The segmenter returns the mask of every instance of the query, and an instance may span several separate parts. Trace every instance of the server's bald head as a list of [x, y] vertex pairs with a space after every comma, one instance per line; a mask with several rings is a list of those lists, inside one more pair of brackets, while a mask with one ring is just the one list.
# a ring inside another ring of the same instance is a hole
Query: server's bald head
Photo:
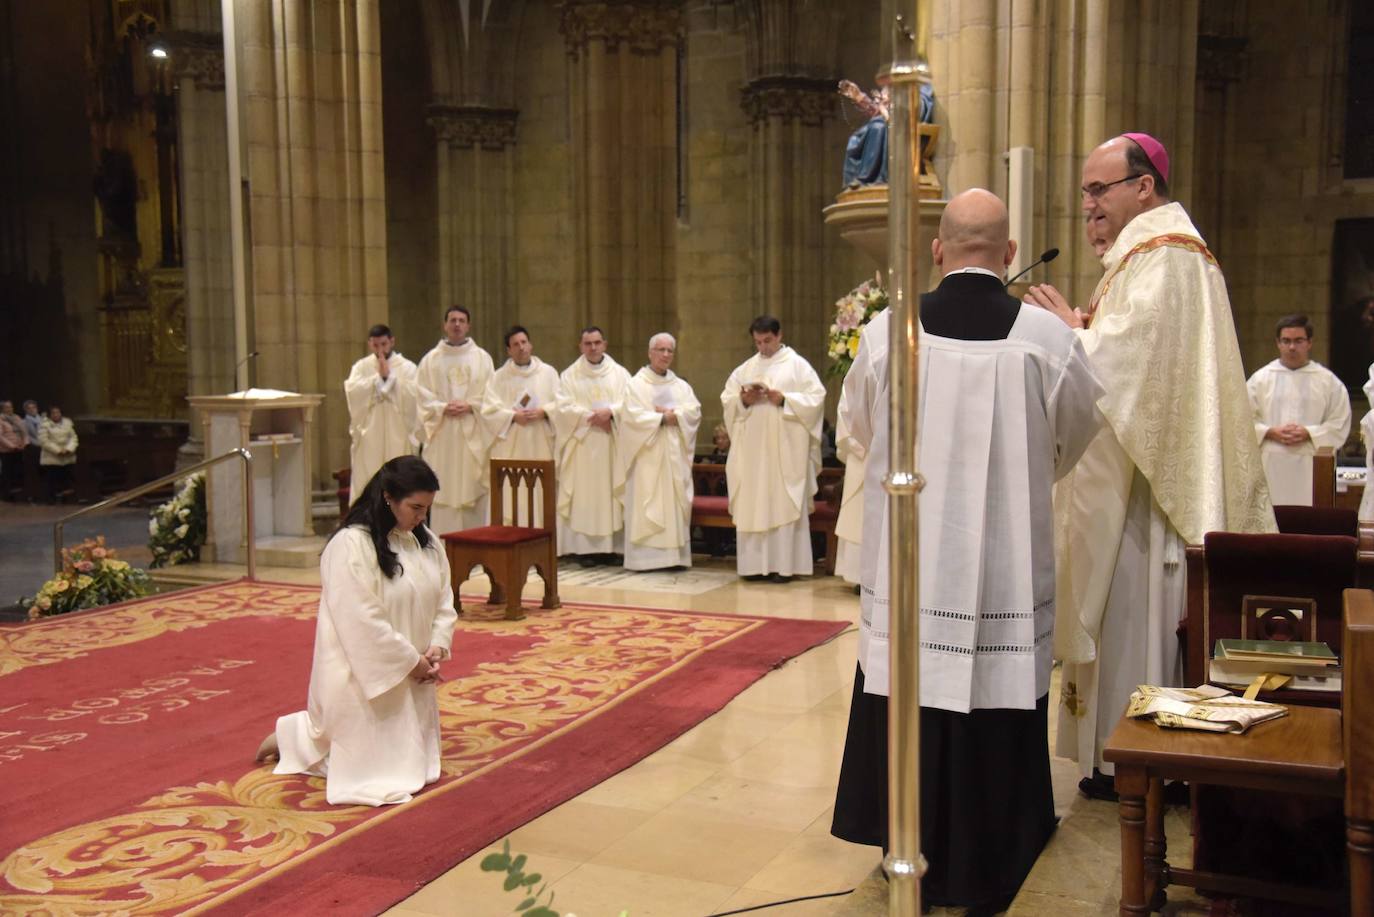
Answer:
[[1009, 218], [1006, 206], [996, 195], [984, 189], [974, 188], [958, 194], [948, 202], [941, 217], [937, 238], [932, 243], [933, 256], [943, 275], [965, 267], [982, 267], [1000, 275], [1015, 257], [1016, 243], [1009, 240]]

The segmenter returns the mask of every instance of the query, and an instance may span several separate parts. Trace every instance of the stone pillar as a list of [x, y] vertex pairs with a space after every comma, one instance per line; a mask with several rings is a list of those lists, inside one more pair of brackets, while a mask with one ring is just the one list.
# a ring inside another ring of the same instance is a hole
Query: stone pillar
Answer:
[[783, 323], [785, 339], [818, 368], [825, 367], [825, 336], [831, 317], [828, 307], [835, 297], [826, 287], [824, 224], [819, 214], [830, 201], [836, 184], [833, 152], [828, 147], [824, 122], [837, 112], [836, 80], [794, 76], [770, 76], [752, 80], [742, 91], [742, 104], [753, 127], [751, 152], [753, 180], [749, 185], [755, 260], [752, 290], [755, 314], [772, 313]]
[[464, 305], [479, 314], [488, 341], [499, 341], [500, 331], [516, 320], [513, 176], [517, 112], [506, 108], [431, 106], [428, 120], [437, 138], [439, 307], [434, 310], [434, 324], [438, 325], [441, 309], [454, 304]]
[[330, 471], [348, 462], [347, 411], [339, 390], [371, 324], [388, 321], [385, 203], [382, 136], [378, 0], [306, 0], [288, 5], [262, 0], [237, 0], [242, 61], [239, 71], [244, 109], [250, 278], [250, 349], [259, 351], [252, 377], [258, 386], [329, 395], [316, 425], [314, 480], [326, 483]]
[[[222, 34], [207, 27], [219, 25], [214, 16], [191, 24], [208, 28], [173, 32], [169, 35], [177, 88], [177, 113], [181, 198], [182, 255], [185, 274], [185, 307], [187, 378], [187, 395], [224, 394], [234, 389], [232, 276], [229, 258], [229, 222], [223, 44]], [[179, 463], [191, 464], [204, 458], [202, 426], [198, 410], [191, 410], [188, 441], [179, 449]]]
[[595, 322], [605, 327], [614, 355], [633, 367], [652, 333], [663, 330], [677, 332], [674, 249], [677, 205], [677, 51], [682, 41], [682, 15], [678, 0], [565, 0], [561, 6], [561, 26], [570, 58], [575, 275], [571, 307], [579, 326]]

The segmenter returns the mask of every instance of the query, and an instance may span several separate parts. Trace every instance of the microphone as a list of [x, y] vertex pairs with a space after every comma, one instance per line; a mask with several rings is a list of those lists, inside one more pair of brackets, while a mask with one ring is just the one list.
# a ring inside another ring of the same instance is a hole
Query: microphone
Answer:
[[235, 365], [235, 374], [241, 368], [250, 360], [258, 356], [260, 352], [255, 350], [248, 354]]
[[1060, 251], [1058, 248], [1051, 248], [1042, 253], [1039, 259], [1013, 277], [1004, 284], [1004, 288], [1007, 287], [1039, 265], [1051, 262], [1059, 255]]

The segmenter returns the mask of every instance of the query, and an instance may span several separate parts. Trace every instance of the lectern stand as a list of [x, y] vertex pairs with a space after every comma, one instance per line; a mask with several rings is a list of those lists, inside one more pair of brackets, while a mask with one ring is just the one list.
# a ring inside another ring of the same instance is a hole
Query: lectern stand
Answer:
[[[311, 473], [312, 467], [312, 427], [315, 411], [325, 396], [318, 394], [301, 394], [262, 389], [253, 389], [220, 396], [190, 396], [188, 401], [202, 416], [206, 458], [237, 448], [249, 449], [253, 457], [254, 491], [254, 529], [259, 548], [282, 548], [290, 541], [313, 542]], [[208, 536], [203, 556], [211, 562], [243, 563], [246, 543], [239, 464], [219, 464], [207, 472]]]

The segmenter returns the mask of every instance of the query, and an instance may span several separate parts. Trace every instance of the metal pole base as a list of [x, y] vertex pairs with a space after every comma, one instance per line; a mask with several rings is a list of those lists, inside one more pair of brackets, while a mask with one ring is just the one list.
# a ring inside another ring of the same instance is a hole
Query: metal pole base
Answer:
[[889, 917], [917, 917], [921, 912], [920, 895], [920, 880], [927, 871], [928, 865], [923, 855], [917, 854], [917, 860], [899, 859], [890, 853], [882, 860], [882, 867], [889, 883]]

